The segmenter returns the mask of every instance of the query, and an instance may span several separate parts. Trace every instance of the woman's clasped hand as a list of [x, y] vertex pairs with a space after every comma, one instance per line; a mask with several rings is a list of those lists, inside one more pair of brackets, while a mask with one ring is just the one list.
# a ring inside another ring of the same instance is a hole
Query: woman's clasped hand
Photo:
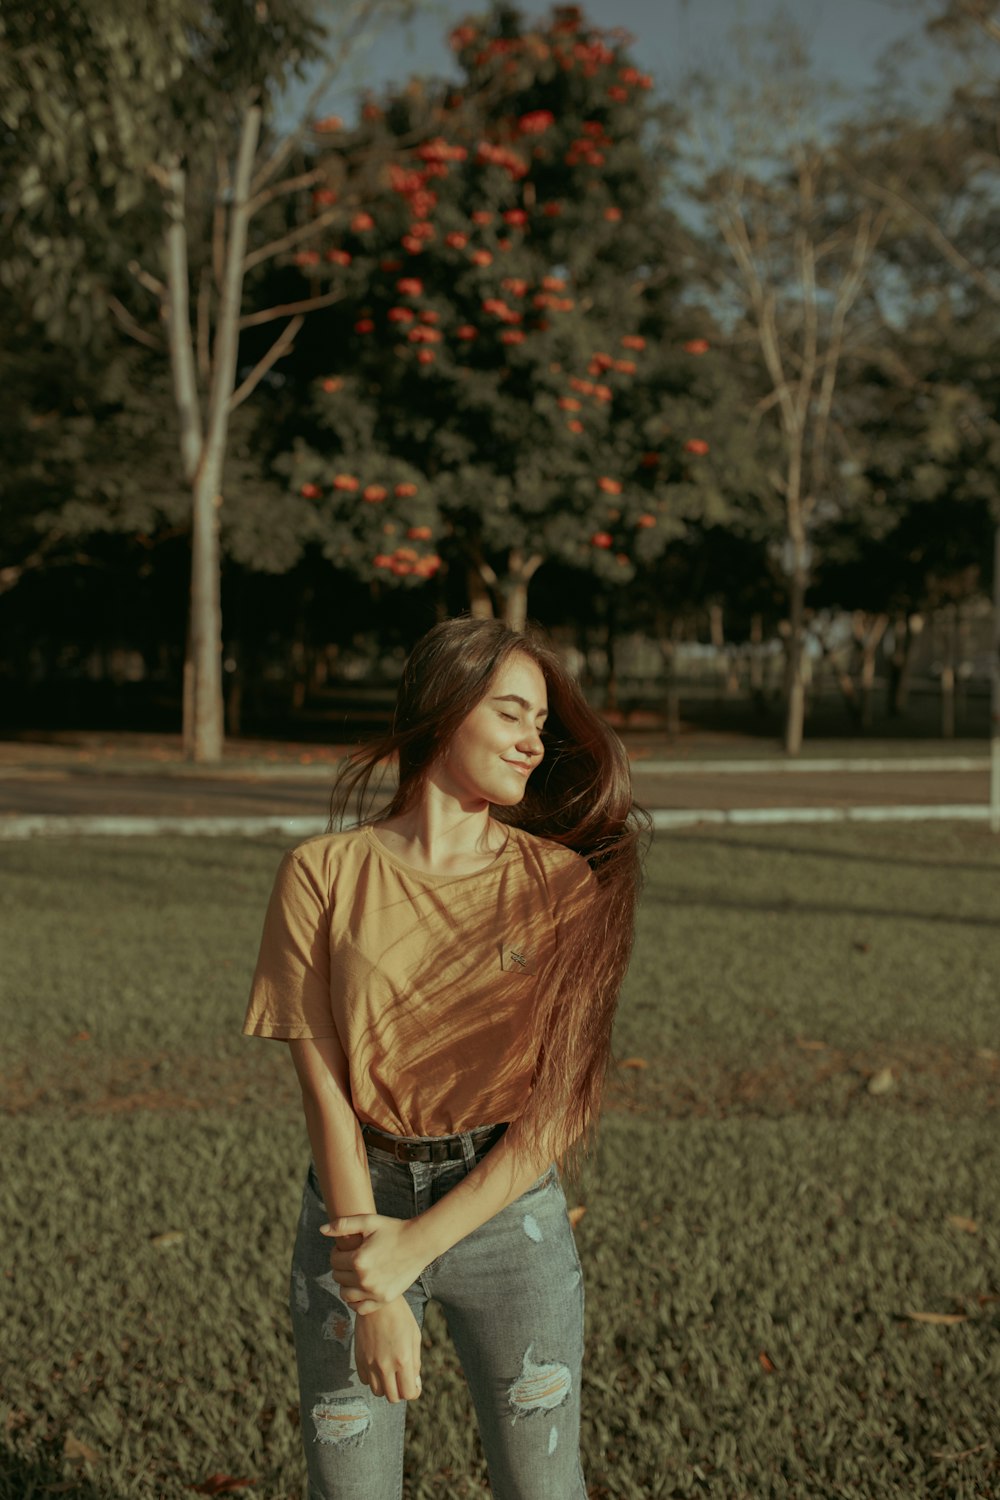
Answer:
[[416, 1399], [421, 1393], [420, 1367], [421, 1349], [421, 1334], [414, 1315], [404, 1298], [398, 1297], [394, 1301], [379, 1305], [376, 1311], [356, 1320], [354, 1343], [357, 1377], [377, 1396], [383, 1396], [390, 1402]]
[[368, 1315], [401, 1297], [423, 1271], [428, 1261], [414, 1247], [412, 1221], [375, 1214], [339, 1216], [322, 1227], [320, 1232], [339, 1241], [330, 1258], [331, 1271], [341, 1290], [342, 1300], [358, 1314]]

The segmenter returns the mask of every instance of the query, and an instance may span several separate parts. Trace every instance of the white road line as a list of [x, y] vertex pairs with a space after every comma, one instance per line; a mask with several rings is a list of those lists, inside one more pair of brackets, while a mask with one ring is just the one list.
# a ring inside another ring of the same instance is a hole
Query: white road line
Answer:
[[[251, 837], [276, 833], [293, 840], [324, 833], [326, 824], [315, 817], [169, 817], [110, 815], [37, 815], [0, 816], [0, 842], [42, 837], [163, 836]], [[651, 813], [654, 829], [670, 829], [701, 823], [746, 825], [845, 822], [987, 821], [990, 809], [985, 803], [944, 805], [697, 809], [658, 809]]]
[[924, 758], [888, 759], [834, 759], [788, 760], [778, 759], [698, 761], [631, 759], [632, 774], [650, 773], [661, 775], [700, 776], [793, 772], [809, 774], [852, 773], [885, 774], [917, 772], [987, 772], [990, 767], [989, 757], [929, 757]]
[[956, 804], [952, 805], [810, 807], [782, 808], [778, 807], [718, 809], [657, 809], [650, 814], [655, 829], [668, 829], [689, 826], [699, 823], [756, 825], [769, 824], [806, 824], [839, 822], [986, 821], [990, 815], [988, 805]]

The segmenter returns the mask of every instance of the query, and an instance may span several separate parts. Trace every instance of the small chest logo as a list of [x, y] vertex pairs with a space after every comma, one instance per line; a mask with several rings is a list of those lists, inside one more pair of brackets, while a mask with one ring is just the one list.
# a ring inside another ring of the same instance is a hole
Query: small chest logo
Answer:
[[518, 943], [502, 944], [501, 953], [501, 960], [503, 971], [525, 974], [533, 974], [535, 970], [534, 957], [525, 945]]

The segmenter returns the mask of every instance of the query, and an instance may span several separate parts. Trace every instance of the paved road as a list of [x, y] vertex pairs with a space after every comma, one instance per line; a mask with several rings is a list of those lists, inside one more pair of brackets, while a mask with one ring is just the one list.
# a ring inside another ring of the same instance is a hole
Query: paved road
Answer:
[[[317, 767], [285, 772], [277, 767], [265, 774], [229, 770], [224, 777], [155, 772], [151, 767], [139, 773], [52, 766], [36, 769], [18, 767], [0, 771], [0, 817], [30, 814], [55, 815], [190, 817], [315, 817], [321, 827], [327, 816], [332, 769]], [[987, 770], [878, 771], [808, 770], [800, 766], [792, 773], [780, 766], [754, 772], [714, 772], [703, 765], [659, 771], [638, 761], [633, 768], [636, 799], [650, 809], [715, 809], [783, 807], [982, 805], [988, 800], [989, 780]]]

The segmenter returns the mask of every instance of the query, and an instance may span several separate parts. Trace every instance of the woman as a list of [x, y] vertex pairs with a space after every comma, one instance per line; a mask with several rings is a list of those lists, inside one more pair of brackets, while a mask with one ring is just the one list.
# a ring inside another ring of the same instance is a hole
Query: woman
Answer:
[[[497, 622], [460, 618], [438, 624], [419, 642], [405, 665], [391, 734], [351, 758], [335, 792], [334, 815], [356, 806], [360, 825], [308, 841], [283, 858], [268, 909], [244, 1033], [287, 1040], [299, 1079], [311, 1153], [292, 1267], [290, 1297], [311, 1500], [380, 1500], [401, 1495], [405, 1402], [420, 1395], [420, 1326], [428, 1297], [440, 1301], [471, 1389], [495, 1498], [505, 1500], [585, 1500], [578, 1427], [583, 1300], [580, 1271], [555, 1160], [584, 1139], [597, 1114], [618, 993], [627, 965], [639, 879], [639, 822], [622, 745], [587, 704], [548, 646]], [[364, 814], [372, 773], [392, 755], [398, 763], [398, 790], [376, 819]]]

